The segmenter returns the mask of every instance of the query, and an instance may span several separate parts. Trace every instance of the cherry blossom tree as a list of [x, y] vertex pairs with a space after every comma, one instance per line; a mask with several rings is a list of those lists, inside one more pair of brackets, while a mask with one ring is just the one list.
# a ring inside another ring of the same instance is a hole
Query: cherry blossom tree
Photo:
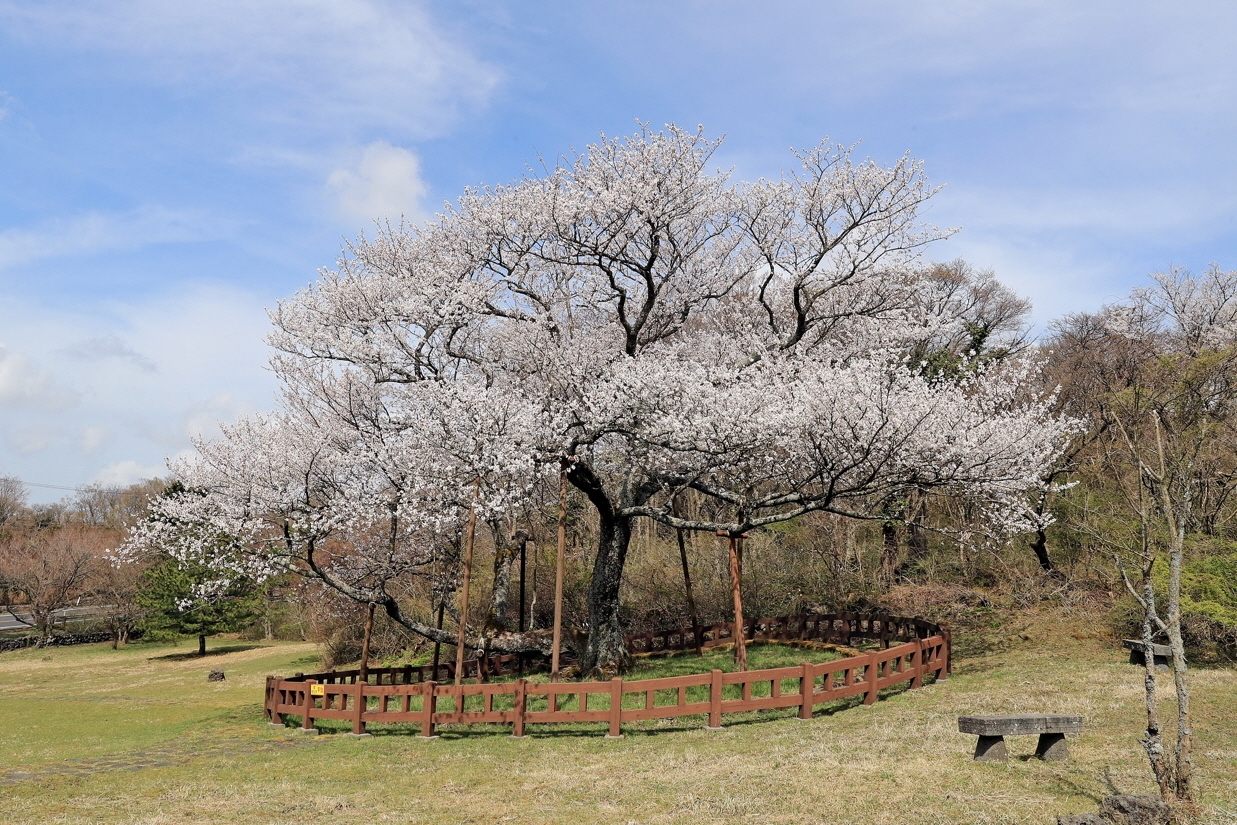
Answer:
[[[177, 473], [208, 496], [220, 519], [264, 560], [285, 558], [287, 540], [376, 527], [397, 517], [391, 541], [356, 553], [350, 578], [321, 568], [299, 549], [298, 562], [358, 599], [374, 565], [393, 574], [422, 536], [458, 527], [470, 507], [484, 519], [509, 510], [559, 467], [597, 512], [599, 536], [589, 589], [585, 672], [613, 672], [628, 665], [619, 620], [619, 591], [635, 518], [651, 518], [680, 529], [720, 531], [731, 536], [817, 510], [876, 519], [876, 503], [901, 489], [969, 497], [991, 529], [1015, 529], [1026, 520], [1025, 500], [1072, 425], [1052, 415], [1050, 399], [1027, 396], [1032, 363], [1018, 356], [960, 371], [956, 380], [932, 376], [917, 357], [925, 340], [957, 340], [965, 314], [940, 311], [949, 302], [917, 256], [926, 244], [949, 233], [922, 223], [917, 213], [932, 194], [917, 163], [906, 157], [889, 167], [853, 159], [851, 149], [825, 144], [795, 156], [800, 169], [778, 179], [736, 184], [710, 167], [718, 141], [670, 127], [602, 141], [544, 173], [506, 186], [471, 190], [428, 225], [387, 227], [354, 243], [332, 271], [273, 311], [273, 365], [285, 385], [284, 413], [239, 425]], [[692, 521], [679, 515], [673, 500], [688, 488], [713, 497], [730, 515], [723, 521]], [[311, 463], [324, 480], [311, 491], [301, 489]]]

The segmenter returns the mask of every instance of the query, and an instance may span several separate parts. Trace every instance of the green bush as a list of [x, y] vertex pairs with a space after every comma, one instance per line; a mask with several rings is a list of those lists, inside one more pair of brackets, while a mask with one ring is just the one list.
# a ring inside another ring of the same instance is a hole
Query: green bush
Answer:
[[[1237, 542], [1207, 537], [1198, 537], [1190, 540], [1182, 570], [1181, 599], [1183, 640], [1188, 652], [1204, 661], [1237, 660]], [[1113, 608], [1113, 626], [1118, 633], [1129, 638], [1137, 638], [1141, 633], [1141, 610], [1128, 595]], [[1158, 609], [1163, 617], [1165, 609], [1169, 569], [1165, 560], [1156, 565], [1153, 575]]]

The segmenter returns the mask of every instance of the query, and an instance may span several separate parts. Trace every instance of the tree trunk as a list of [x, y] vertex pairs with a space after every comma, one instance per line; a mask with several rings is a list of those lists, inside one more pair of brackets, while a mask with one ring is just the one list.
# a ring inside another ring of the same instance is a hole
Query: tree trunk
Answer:
[[886, 520], [882, 522], [882, 548], [879, 572], [879, 583], [882, 588], [888, 588], [893, 584], [900, 554], [900, 544], [897, 532], [898, 521]]
[[599, 513], [599, 530], [598, 549], [588, 593], [589, 631], [586, 647], [580, 659], [581, 672], [586, 675], [609, 677], [627, 671], [631, 665], [631, 659], [625, 645], [619, 612], [619, 596], [625, 562], [631, 538], [632, 521], [630, 517], [622, 517]]
[[1057, 575], [1057, 572], [1049, 556], [1047, 549], [1046, 530], [1042, 527], [1038, 527], [1035, 532], [1035, 537], [1030, 546], [1035, 555], [1042, 570], [1049, 575]]
[[[1192, 771], [1192, 753], [1193, 737], [1190, 713], [1190, 695], [1186, 670], [1186, 662], [1181, 623], [1181, 579], [1185, 545], [1185, 515], [1189, 510], [1190, 496], [1188, 492], [1176, 502], [1185, 505], [1172, 523], [1173, 529], [1169, 550], [1169, 583], [1168, 587], [1166, 633], [1172, 655], [1172, 666], [1177, 704], [1177, 734], [1174, 758], [1174, 792], [1177, 800], [1193, 804]], [[1164, 496], [1163, 506], [1167, 508], [1174, 503], [1168, 496]]]
[[198, 656], [205, 656], [207, 652], [206, 647], [206, 634], [199, 634], [198, 639]]
[[493, 570], [493, 583], [490, 607], [487, 615], [485, 627], [487, 633], [499, 633], [511, 630], [508, 618], [512, 569], [517, 558], [523, 556], [528, 536], [524, 531], [517, 531], [505, 537], [499, 524], [491, 524], [495, 550]]

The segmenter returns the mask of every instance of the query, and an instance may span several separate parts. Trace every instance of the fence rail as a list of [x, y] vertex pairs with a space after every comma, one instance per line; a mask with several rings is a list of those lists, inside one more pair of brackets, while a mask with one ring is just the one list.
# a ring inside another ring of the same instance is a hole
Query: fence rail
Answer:
[[[359, 670], [266, 678], [265, 712], [270, 722], [283, 726], [286, 715], [300, 716], [302, 729], [312, 730], [317, 719], [346, 720], [358, 736], [374, 723], [419, 723], [422, 737], [434, 736], [437, 725], [467, 723], [510, 723], [514, 737], [524, 736], [528, 724], [601, 722], [609, 725], [608, 736], [620, 736], [623, 723], [692, 715], [707, 715], [709, 728], [721, 728], [724, 714], [798, 707], [798, 718], [809, 719], [816, 705], [862, 694], [866, 705], [877, 701], [879, 690], [907, 682], [912, 689], [920, 687], [926, 675], [944, 680], [950, 672], [949, 632], [923, 620], [849, 614], [803, 614], [796, 616], [754, 619], [743, 628], [750, 641], [821, 641], [850, 646], [856, 638], [877, 642], [880, 649], [839, 660], [752, 671], [728, 672], [717, 670], [687, 676], [595, 682], [531, 682], [522, 678], [507, 683], [441, 684], [426, 667], [376, 668], [368, 671], [368, 681], [359, 680]], [[730, 624], [638, 634], [627, 640], [633, 654], [695, 649], [697, 637], [706, 648], [726, 644], [733, 638]], [[476, 672], [498, 673], [496, 660], [516, 657], [490, 657], [490, 661], [477, 664]]]

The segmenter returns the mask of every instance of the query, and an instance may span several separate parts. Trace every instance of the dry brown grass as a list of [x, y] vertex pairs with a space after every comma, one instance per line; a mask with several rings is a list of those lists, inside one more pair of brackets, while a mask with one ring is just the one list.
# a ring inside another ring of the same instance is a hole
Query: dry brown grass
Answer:
[[[933, 823], [1053, 823], [1058, 814], [1095, 810], [1101, 797], [1112, 792], [1152, 793], [1152, 784], [1137, 742], [1142, 722], [1140, 671], [1124, 663], [1122, 650], [1100, 638], [1087, 615], [1046, 614], [1027, 621], [1023, 640], [1004, 652], [960, 661], [951, 680], [806, 722], [788, 719], [734, 725], [721, 732], [653, 727], [608, 741], [599, 729], [564, 736], [541, 727], [521, 741], [496, 728], [450, 733], [432, 742], [405, 735], [299, 737], [262, 727], [258, 706], [263, 672], [294, 669], [292, 660], [312, 654], [293, 645], [224, 654], [205, 663], [118, 655], [106, 650], [0, 655], [0, 706], [22, 696], [20, 714], [2, 710], [0, 753], [28, 753], [33, 769], [80, 756], [133, 753], [187, 741], [202, 753], [165, 766], [89, 771], [22, 782], [2, 789], [10, 821], [132, 823], [347, 821], [457, 823], [862, 823], [866, 825]], [[1199, 669], [1192, 672], [1198, 739], [1198, 777], [1208, 825], [1237, 824], [1237, 683], [1232, 669]], [[970, 760], [973, 738], [956, 732], [957, 715], [1035, 710], [1083, 714], [1087, 732], [1070, 741], [1071, 761], [1047, 764], [1029, 757], [1034, 739], [1011, 739], [1011, 761], [995, 765]], [[112, 721], [115, 742], [81, 754], [68, 733], [83, 723], [72, 720], [88, 697], [139, 698], [145, 710], [174, 717], [142, 737], [126, 731], [123, 714]], [[34, 714], [66, 717], [41, 744], [28, 724]], [[84, 680], [74, 689], [45, 678], [85, 668]], [[220, 689], [204, 682], [204, 670], [217, 665], [230, 673]], [[275, 748], [293, 738], [303, 746]]]

